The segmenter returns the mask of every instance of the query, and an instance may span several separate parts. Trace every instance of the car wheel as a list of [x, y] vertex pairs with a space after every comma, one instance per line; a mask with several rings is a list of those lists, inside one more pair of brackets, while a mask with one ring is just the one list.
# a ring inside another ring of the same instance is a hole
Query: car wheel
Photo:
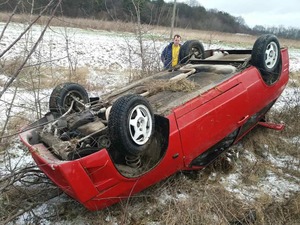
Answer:
[[[73, 101], [74, 101], [73, 106], [73, 110], [77, 112], [81, 111], [85, 108], [83, 104], [89, 103], [89, 99], [88, 94], [84, 87], [76, 83], [64, 83], [57, 86], [56, 87], [52, 92], [50, 96], [49, 107], [50, 112], [57, 112], [62, 114], [66, 112], [71, 106]], [[76, 99], [75, 101], [73, 100]]]
[[[275, 35], [267, 34], [268, 35], [263, 35], [258, 38], [254, 44], [252, 51], [252, 60], [251, 58], [252, 65], [258, 68], [263, 76], [266, 76], [270, 78], [270, 74], [273, 78], [273, 81], [278, 78], [279, 70], [278, 68], [281, 57], [280, 56], [280, 47], [279, 42], [276, 36]], [[275, 79], [274, 78], [275, 75]]]
[[121, 97], [116, 100], [112, 106], [109, 116], [108, 123], [108, 132], [111, 142], [111, 148], [119, 151], [125, 155], [141, 155], [147, 148], [151, 141], [154, 130], [154, 116], [153, 111], [148, 101], [144, 97], [137, 95], [130, 94]]
[[196, 40], [190, 40], [188, 41], [187, 41], [181, 46], [179, 54], [179, 60], [181, 64], [184, 64], [190, 60], [193, 55], [196, 59], [204, 59], [204, 48], [202, 43]]

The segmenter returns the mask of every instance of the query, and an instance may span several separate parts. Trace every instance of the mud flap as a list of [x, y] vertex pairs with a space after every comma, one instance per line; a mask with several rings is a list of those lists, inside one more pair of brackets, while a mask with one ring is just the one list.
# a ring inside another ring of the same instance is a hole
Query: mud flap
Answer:
[[269, 122], [260, 121], [259, 123], [258, 121], [258, 125], [271, 129], [280, 131], [284, 129], [285, 128], [285, 124], [277, 124]]

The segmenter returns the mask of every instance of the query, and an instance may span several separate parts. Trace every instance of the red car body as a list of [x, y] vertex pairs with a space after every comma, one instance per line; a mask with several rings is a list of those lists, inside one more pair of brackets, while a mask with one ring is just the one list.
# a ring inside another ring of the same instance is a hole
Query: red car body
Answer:
[[252, 65], [237, 74], [184, 103], [172, 109], [165, 117], [169, 122], [168, 142], [167, 149], [157, 164], [151, 169], [134, 177], [126, 177], [117, 169], [107, 149], [104, 148], [92, 154], [73, 160], [62, 160], [53, 155], [43, 143], [30, 144], [33, 129], [24, 130], [20, 135], [22, 142], [28, 147], [33, 158], [41, 170], [58, 186], [66, 193], [81, 203], [90, 210], [98, 210], [118, 202], [135, 194], [179, 171], [186, 170], [195, 170], [202, 169], [218, 155], [222, 153], [224, 145], [226, 137], [234, 136], [230, 141], [229, 145], [236, 143], [247, 133], [258, 124], [267, 125], [262, 123], [263, 117], [283, 91], [289, 79], [289, 63], [288, 50], [284, 48], [280, 50], [280, 75], [276, 81], [270, 85], [264, 81], [258, 68]]

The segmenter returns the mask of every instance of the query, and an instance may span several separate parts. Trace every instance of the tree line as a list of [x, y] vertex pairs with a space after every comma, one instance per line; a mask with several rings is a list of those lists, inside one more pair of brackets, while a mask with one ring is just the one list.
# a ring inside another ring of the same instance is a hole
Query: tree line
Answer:
[[[102, 20], [132, 22], [136, 22], [137, 19], [135, 6], [139, 6], [140, 16], [140, 20], [142, 24], [147, 24], [165, 26], [170, 26], [174, 3], [161, 0], [84, 0], [63, 0], [61, 6], [59, 14], [68, 17], [73, 17], [92, 18]], [[300, 29], [292, 28], [286, 28], [282, 26], [276, 27], [266, 27], [258, 25], [251, 29], [242, 17], [235, 17], [226, 12], [221, 11], [214, 9], [207, 10], [195, 0], [190, 0], [188, 4], [184, 3], [176, 3], [176, 16], [175, 27], [203, 30], [208, 30], [233, 33], [243, 33], [257, 35], [268, 33], [272, 33], [280, 37], [292, 39], [300, 39]], [[38, 14], [41, 9], [50, 1], [46, 0], [0, 0], [0, 11], [11, 12], [19, 2], [17, 13], [29, 12]]]

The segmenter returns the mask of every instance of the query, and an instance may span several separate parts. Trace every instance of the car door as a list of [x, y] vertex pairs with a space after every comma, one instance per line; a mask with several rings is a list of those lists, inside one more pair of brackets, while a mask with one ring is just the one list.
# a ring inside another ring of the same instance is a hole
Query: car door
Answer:
[[177, 118], [177, 124], [179, 129], [184, 157], [185, 166], [189, 166], [193, 159], [200, 155], [214, 145], [236, 130], [240, 126], [247, 121], [248, 117], [247, 113], [248, 101], [247, 92], [243, 85], [236, 76], [231, 79], [226, 81], [203, 94], [191, 100], [187, 103], [174, 111]]

